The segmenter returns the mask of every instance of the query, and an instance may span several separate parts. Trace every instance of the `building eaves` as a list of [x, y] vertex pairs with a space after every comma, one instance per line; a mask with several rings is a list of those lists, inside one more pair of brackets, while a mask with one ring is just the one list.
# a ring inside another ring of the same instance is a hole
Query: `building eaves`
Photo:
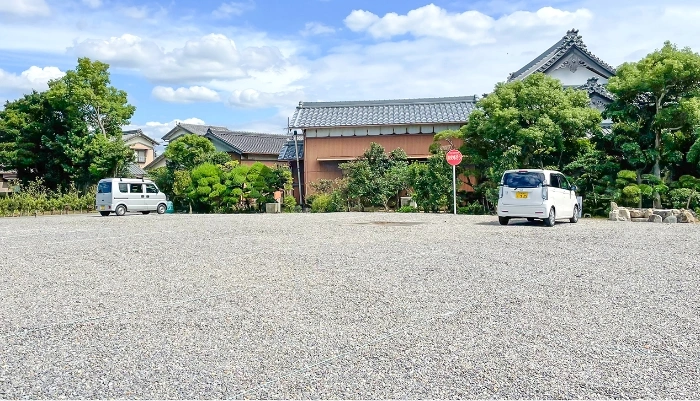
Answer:
[[206, 135], [215, 138], [231, 147], [241, 154], [256, 154], [279, 155], [280, 149], [287, 140], [289, 136], [243, 131], [232, 131], [218, 127], [215, 129], [209, 129]]
[[228, 129], [225, 127], [216, 126], [182, 123], [178, 122], [174, 128], [173, 128], [160, 139], [167, 141], [169, 141], [172, 136], [179, 130], [177, 129], [182, 129], [192, 134], [202, 136], [206, 134], [209, 128], [222, 129]]
[[568, 30], [566, 35], [551, 47], [523, 67], [517, 71], [510, 74], [507, 80], [509, 82], [523, 78], [536, 72], [545, 72], [569, 52], [573, 47], [592, 60], [607, 72], [610, 76], [615, 75], [616, 69], [599, 58], [589, 51], [577, 29]]
[[290, 122], [291, 128], [318, 128], [389, 125], [409, 125], [455, 123], [463, 123], [467, 121], [469, 114], [476, 108], [476, 96], [463, 96], [459, 97], [427, 98], [361, 101], [317, 102], [300, 102]]
[[304, 145], [303, 140], [297, 140], [297, 145], [295, 151], [295, 141], [292, 139], [288, 139], [279, 152], [278, 161], [296, 161], [297, 156], [299, 160], [303, 160], [304, 152]]
[[149, 163], [142, 169], [147, 170], [148, 170], [154, 165], [155, 165], [164, 159], [164, 154], [160, 154]]

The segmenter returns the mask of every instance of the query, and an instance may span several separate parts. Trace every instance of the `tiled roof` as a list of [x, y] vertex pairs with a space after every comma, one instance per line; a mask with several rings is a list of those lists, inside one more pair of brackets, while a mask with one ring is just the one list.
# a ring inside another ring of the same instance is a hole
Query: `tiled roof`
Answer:
[[544, 72], [557, 62], [573, 48], [575, 48], [595, 62], [606, 71], [609, 75], [615, 75], [616, 69], [611, 66], [590, 52], [579, 34], [577, 29], [568, 30], [564, 37], [543, 53], [519, 70], [510, 74], [508, 78], [508, 82], [522, 78], [536, 72]]
[[313, 128], [355, 126], [390, 125], [432, 124], [447, 123], [462, 123], [466, 122], [470, 113], [474, 110], [476, 101], [474, 96], [388, 100], [368, 101], [324, 102], [300, 102], [291, 120], [291, 127], [298, 128]]
[[151, 168], [151, 166], [152, 166], [158, 163], [163, 159], [164, 159], [164, 153], [159, 155], [155, 158], [149, 163], [145, 166], [144, 165], [144, 170], [147, 170]]
[[298, 156], [299, 160], [303, 160], [304, 145], [303, 140], [297, 140], [297, 149], [295, 152], [294, 139], [288, 139], [279, 152], [278, 160], [283, 161], [289, 161], [296, 160], [297, 156], [296, 152], [298, 152]]
[[177, 123], [177, 125], [161, 138], [164, 140], [170, 140], [171, 136], [176, 132], [179, 127], [193, 134], [202, 136], [206, 134], [209, 128], [220, 129], [226, 130], [227, 128], [225, 127], [206, 125], [191, 124], [181, 123]]
[[207, 137], [214, 137], [225, 143], [235, 149], [239, 154], [263, 154], [278, 155], [282, 146], [286, 143], [289, 136], [262, 133], [239, 131], [231, 131], [225, 128], [217, 127], [210, 127], [206, 134]]
[[614, 100], [614, 94], [607, 90], [604, 84], [599, 83], [597, 78], [589, 78], [587, 83], [576, 88], [581, 90], [585, 90], [590, 94], [596, 93], [610, 100]]
[[156, 145], [161, 144], [143, 133], [141, 129], [136, 129], [138, 130], [132, 130], [122, 131], [122, 140], [125, 142], [137, 136], [140, 136]]
[[137, 165], [133, 163], [129, 163], [126, 168], [129, 173], [130, 174], [136, 177], [143, 177], [147, 173]]

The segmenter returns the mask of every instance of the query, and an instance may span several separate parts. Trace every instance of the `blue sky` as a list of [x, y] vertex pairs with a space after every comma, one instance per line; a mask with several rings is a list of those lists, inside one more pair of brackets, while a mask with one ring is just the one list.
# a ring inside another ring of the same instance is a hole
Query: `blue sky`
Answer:
[[137, 109], [129, 128], [140, 128], [157, 140], [178, 121], [223, 125], [233, 129], [281, 133], [299, 101], [359, 100], [470, 95], [481, 95], [557, 41], [571, 28], [578, 29], [592, 52], [613, 66], [638, 59], [662, 45], [665, 40], [700, 51], [700, 5], [696, 1], [598, 0], [467, 1], [389, 0], [300, 0], [292, 2], [265, 0], [161, 0], [0, 0], [0, 100], [12, 100], [33, 89], [44, 90], [48, 81], [75, 67], [77, 58], [84, 56], [110, 63], [113, 86], [126, 90]]

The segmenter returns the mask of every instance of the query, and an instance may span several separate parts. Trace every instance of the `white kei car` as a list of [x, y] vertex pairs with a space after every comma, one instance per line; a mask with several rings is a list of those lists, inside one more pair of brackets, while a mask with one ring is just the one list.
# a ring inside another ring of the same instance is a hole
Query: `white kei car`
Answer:
[[577, 187], [571, 184], [563, 174], [557, 171], [538, 169], [522, 169], [520, 170], [509, 170], [504, 173], [499, 184], [499, 198], [497, 208], [498, 219], [501, 225], [507, 225], [511, 218], [526, 218], [530, 221], [542, 220], [546, 226], [552, 227], [558, 219], [567, 219], [574, 224], [578, 221], [580, 214], [580, 208], [576, 194]]

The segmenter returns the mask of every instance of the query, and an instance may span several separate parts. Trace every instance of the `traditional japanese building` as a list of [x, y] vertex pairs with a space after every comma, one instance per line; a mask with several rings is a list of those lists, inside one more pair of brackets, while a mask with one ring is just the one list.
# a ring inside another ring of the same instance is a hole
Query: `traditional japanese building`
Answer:
[[[372, 141], [380, 144], [388, 151], [401, 147], [413, 160], [426, 160], [429, 156], [429, 148], [436, 133], [448, 129], [458, 129], [468, 121], [469, 114], [476, 108], [476, 96], [461, 97], [387, 100], [323, 102], [300, 102], [290, 122], [289, 133], [299, 135], [303, 140], [303, 150], [299, 165], [302, 169], [302, 189], [304, 193], [309, 192], [309, 184], [320, 179], [332, 179], [343, 176], [337, 165], [362, 155]], [[522, 79], [536, 72], [543, 73], [560, 80], [564, 86], [588, 91], [592, 107], [602, 110], [614, 97], [604, 86], [615, 73], [615, 69], [588, 50], [577, 30], [572, 28], [556, 43], [533, 60], [507, 77], [508, 82]], [[289, 145], [281, 150], [280, 160], [289, 160]], [[604, 127], [608, 127], [610, 122], [604, 122]]]

